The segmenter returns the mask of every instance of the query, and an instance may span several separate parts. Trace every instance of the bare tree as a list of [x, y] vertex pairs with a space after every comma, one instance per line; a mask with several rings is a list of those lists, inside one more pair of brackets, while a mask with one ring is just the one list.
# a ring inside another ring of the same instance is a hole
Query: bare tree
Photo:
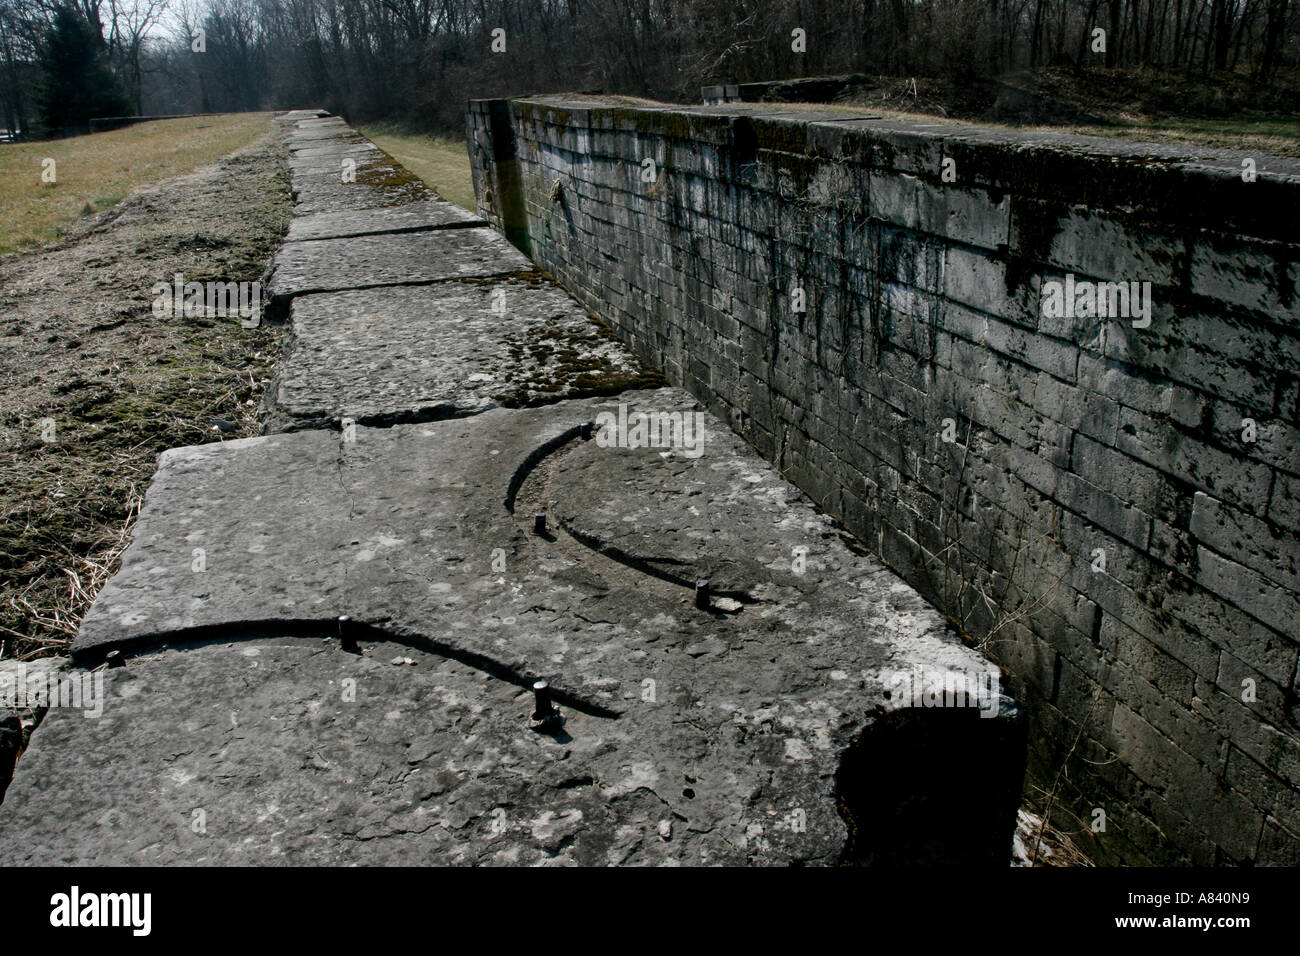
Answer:
[[109, 50], [127, 83], [128, 89], [137, 114], [143, 113], [141, 84], [142, 72], [142, 52], [149, 32], [159, 24], [168, 7], [169, 0], [108, 0], [110, 31], [108, 41]]

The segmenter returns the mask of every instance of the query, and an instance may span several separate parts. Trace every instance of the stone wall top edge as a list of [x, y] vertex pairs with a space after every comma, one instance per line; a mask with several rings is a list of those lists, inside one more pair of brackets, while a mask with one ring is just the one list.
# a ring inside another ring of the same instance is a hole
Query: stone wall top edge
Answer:
[[[1293, 188], [1300, 194], [1300, 159], [1256, 152], [1181, 144], [1135, 141], [1040, 130], [1016, 130], [965, 124], [936, 123], [873, 116], [867, 109], [860, 116], [810, 111], [773, 111], [770, 106], [731, 104], [712, 106], [678, 105], [619, 105], [578, 98], [540, 96], [515, 99], [516, 104], [562, 111], [583, 110], [592, 126], [602, 115], [617, 114], [644, 121], [676, 113], [729, 124], [733, 119], [748, 119], [759, 127], [788, 128], [806, 127], [844, 138], [848, 144], [887, 141], [897, 146], [909, 145], [921, 149], [954, 147], [970, 151], [992, 150], [1025, 155], [1050, 154], [1084, 163], [1109, 162], [1129, 168], [1179, 169], [1184, 175], [1240, 179], [1244, 158], [1255, 160], [1257, 178]], [[799, 150], [814, 153], [814, 132], [810, 129]], [[783, 137], [791, 146], [796, 141], [789, 135]]]

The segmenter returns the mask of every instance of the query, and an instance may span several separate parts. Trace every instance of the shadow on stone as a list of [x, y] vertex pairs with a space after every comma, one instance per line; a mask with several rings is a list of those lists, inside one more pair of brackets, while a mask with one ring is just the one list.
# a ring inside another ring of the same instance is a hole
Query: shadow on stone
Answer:
[[850, 832], [841, 864], [886, 867], [1007, 867], [1016, 823], [1025, 766], [1026, 716], [1009, 698], [999, 697], [997, 710], [990, 720], [974, 707], [903, 708], [885, 713], [861, 734], [856, 744], [843, 754], [837, 778], [837, 804]]

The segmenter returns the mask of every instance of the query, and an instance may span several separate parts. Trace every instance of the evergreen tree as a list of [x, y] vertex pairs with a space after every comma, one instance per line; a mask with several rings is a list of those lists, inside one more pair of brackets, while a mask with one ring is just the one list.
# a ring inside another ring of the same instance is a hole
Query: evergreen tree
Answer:
[[91, 117], [119, 116], [130, 113], [129, 99], [121, 82], [111, 68], [103, 41], [94, 28], [74, 7], [65, 4], [58, 7], [40, 45], [38, 61], [43, 76], [37, 99], [38, 118], [47, 132], [83, 130]]

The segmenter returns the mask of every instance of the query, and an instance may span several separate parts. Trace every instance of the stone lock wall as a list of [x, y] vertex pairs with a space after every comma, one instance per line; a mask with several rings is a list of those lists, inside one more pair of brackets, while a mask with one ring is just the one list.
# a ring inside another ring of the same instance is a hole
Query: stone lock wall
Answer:
[[[1300, 623], [1300, 232], [1300, 162], [1148, 145], [748, 107], [636, 108], [545, 98], [471, 102], [467, 130], [480, 210], [675, 384], [689, 389], [927, 597], [1013, 675], [1013, 691], [1032, 717], [1028, 795], [1102, 863], [1300, 864], [1300, 717], [1296, 702]], [[1099, 317], [1049, 306], [1065, 283], [1138, 282], [1131, 315]]]

